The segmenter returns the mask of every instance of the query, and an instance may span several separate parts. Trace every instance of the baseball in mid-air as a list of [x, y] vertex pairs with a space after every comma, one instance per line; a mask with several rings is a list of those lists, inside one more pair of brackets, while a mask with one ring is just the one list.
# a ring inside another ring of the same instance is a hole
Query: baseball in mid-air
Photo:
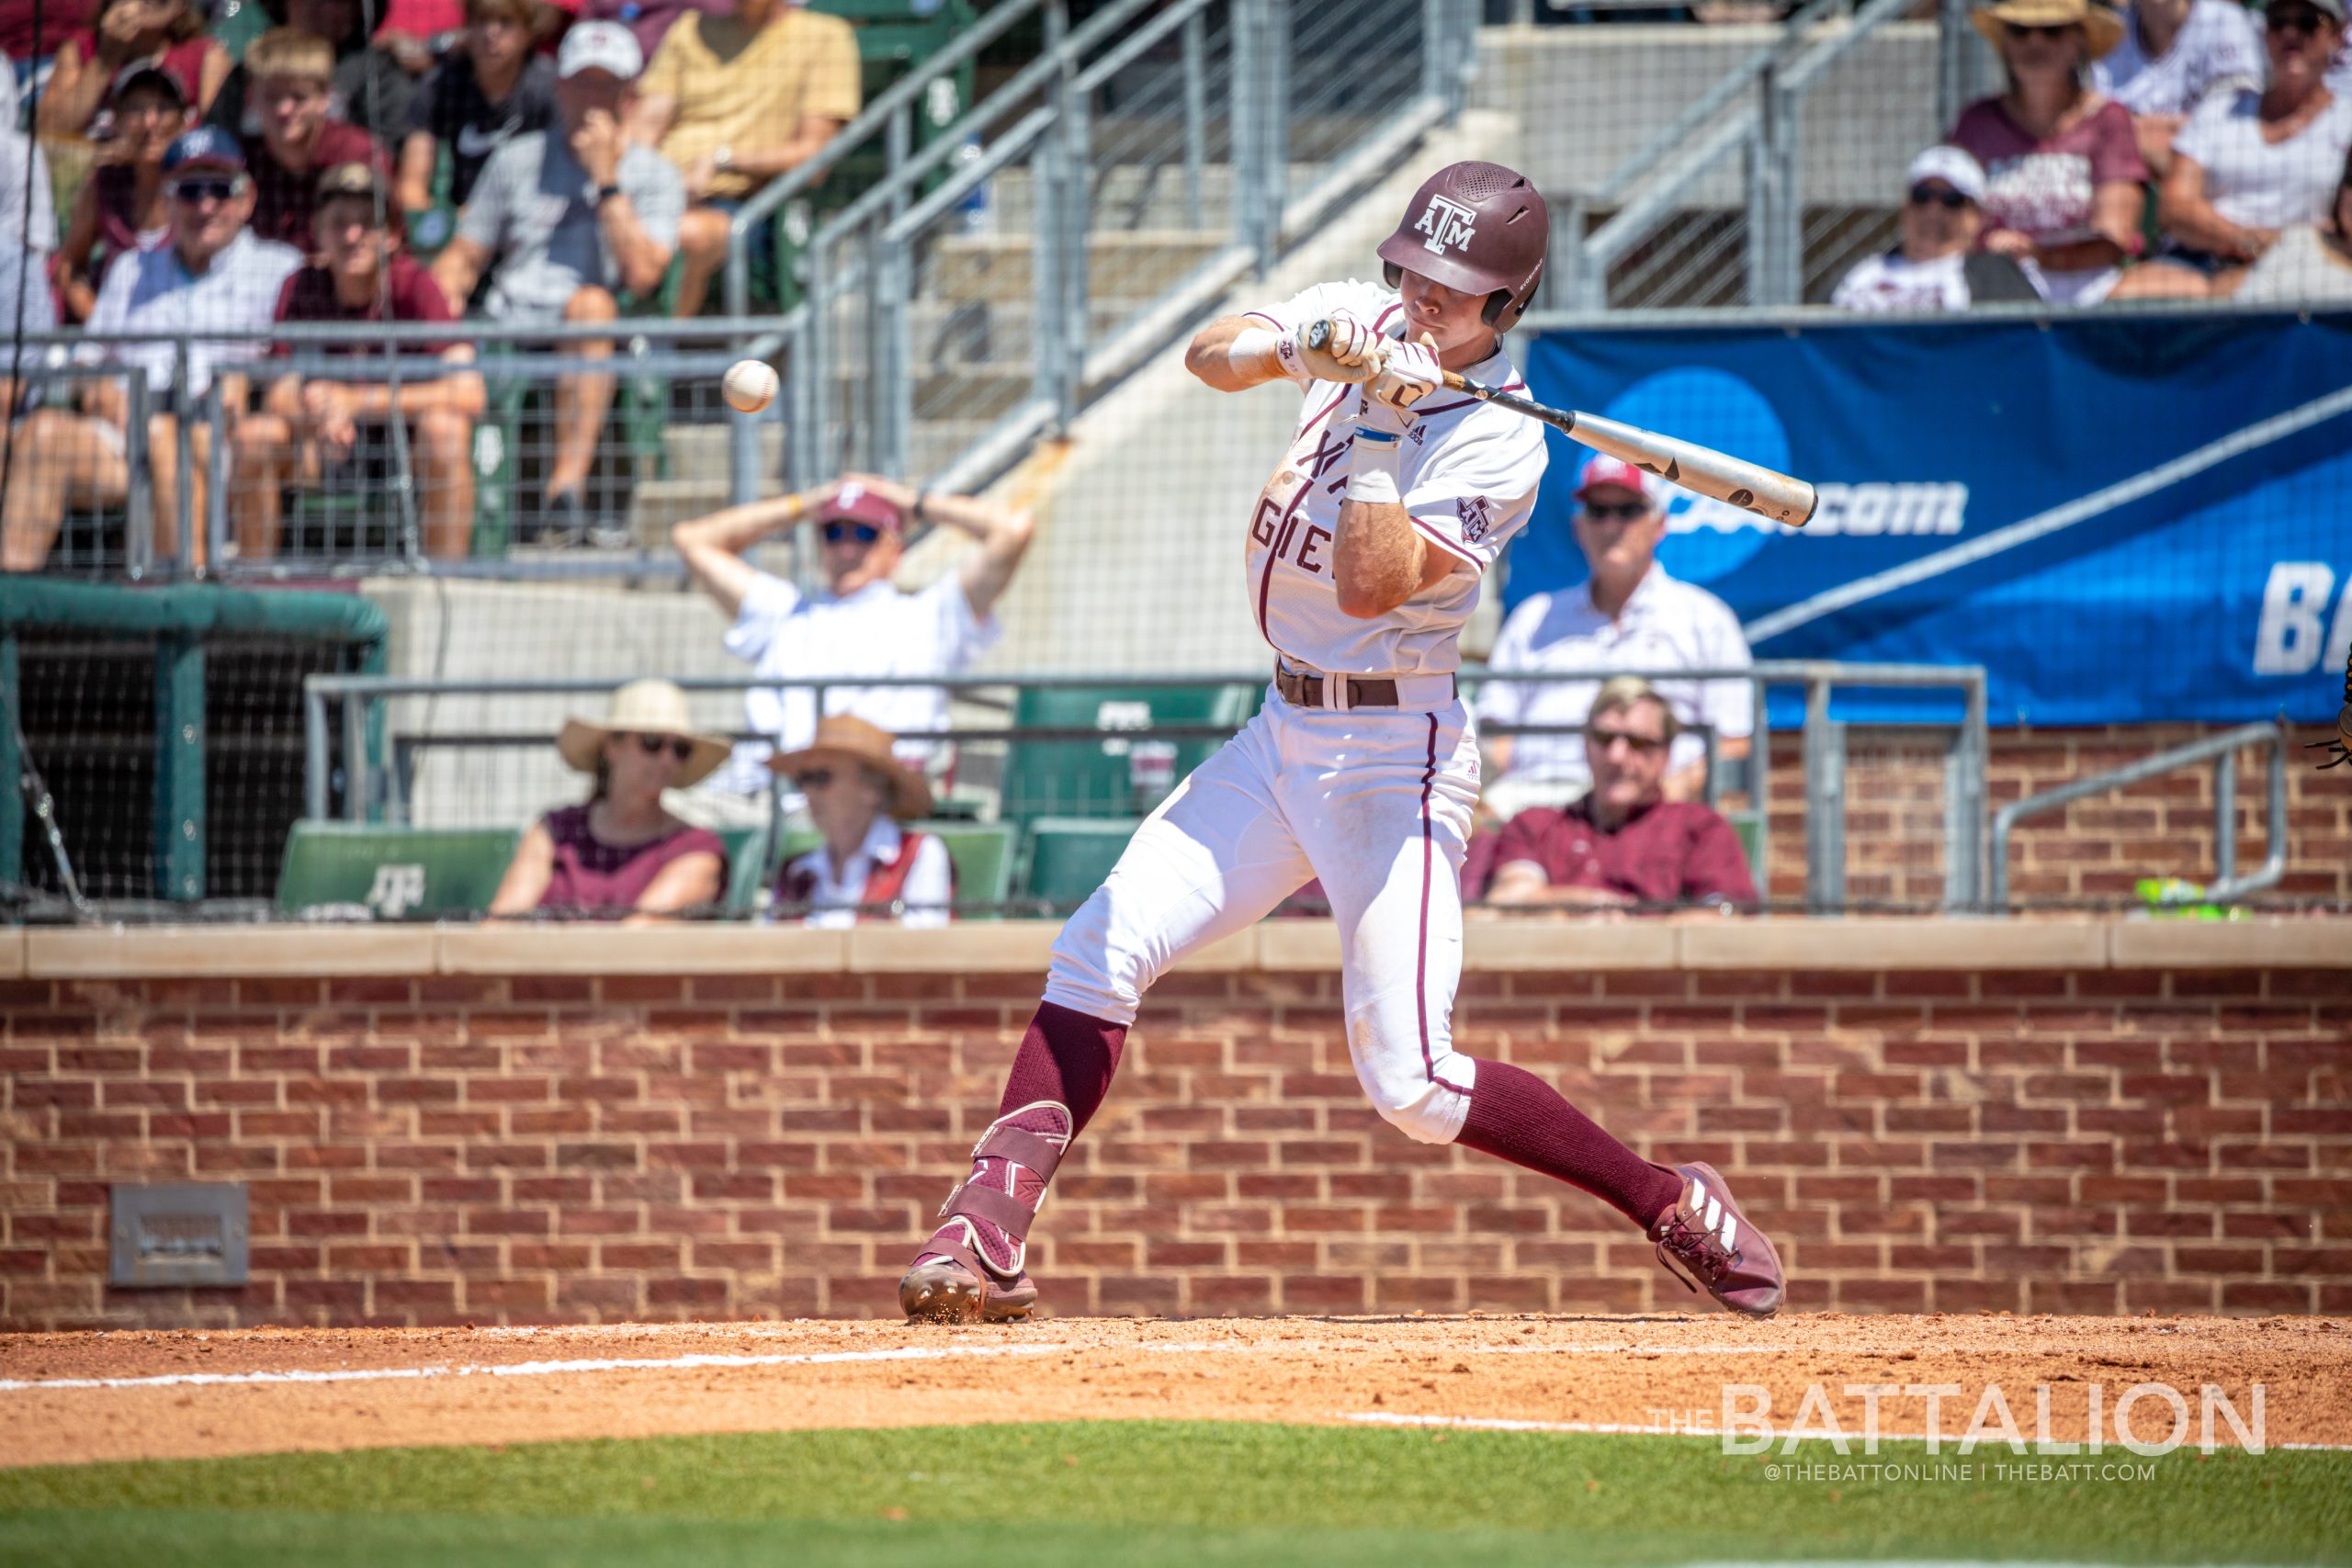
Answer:
[[732, 364], [723, 377], [722, 390], [727, 403], [740, 413], [756, 413], [766, 408], [775, 397], [779, 389], [779, 377], [770, 365], [759, 360], [744, 359]]

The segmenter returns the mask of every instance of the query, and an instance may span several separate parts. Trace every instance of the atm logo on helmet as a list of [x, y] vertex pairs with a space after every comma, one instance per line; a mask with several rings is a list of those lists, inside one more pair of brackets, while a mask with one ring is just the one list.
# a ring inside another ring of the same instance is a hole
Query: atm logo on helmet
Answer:
[[1423, 235], [1425, 249], [1441, 256], [1453, 247], [1467, 247], [1474, 238], [1476, 212], [1441, 195], [1431, 194], [1425, 212], [1413, 227], [1413, 231]]

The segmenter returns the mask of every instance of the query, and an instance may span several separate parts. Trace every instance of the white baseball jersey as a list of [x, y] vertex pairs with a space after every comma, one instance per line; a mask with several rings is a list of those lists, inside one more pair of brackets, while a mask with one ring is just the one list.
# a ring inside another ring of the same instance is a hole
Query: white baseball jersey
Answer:
[[2258, 88], [2267, 79], [2266, 56], [2258, 29], [2245, 6], [2233, 0], [2197, 0], [2168, 51], [2161, 57], [2149, 58], [2142, 44], [2136, 19], [2127, 10], [2122, 38], [2114, 51], [2091, 64], [2092, 85], [2135, 115], [2187, 115], [2215, 92], [2232, 88]]
[[[1477, 604], [1481, 576], [1530, 516], [1547, 457], [1541, 426], [1530, 419], [1441, 389], [1422, 400], [1403, 441], [1398, 477], [1403, 502], [1425, 543], [1454, 558], [1456, 570], [1388, 615], [1365, 621], [1341, 613], [1332, 573], [1332, 547], [1351, 468], [1352, 419], [1363, 404], [1361, 384], [1308, 382], [1300, 423], [1284, 460], [1261, 495], [1250, 517], [1246, 565], [1250, 602], [1262, 637], [1293, 664], [1321, 671], [1368, 675], [1436, 675], [1459, 669], [1458, 635]], [[1314, 287], [1278, 307], [1249, 313], [1286, 334], [1310, 321], [1344, 310], [1379, 333], [1391, 331], [1404, 310], [1397, 294], [1383, 287], [1353, 280]], [[1464, 374], [1472, 379], [1515, 391], [1524, 388], [1500, 349]]]

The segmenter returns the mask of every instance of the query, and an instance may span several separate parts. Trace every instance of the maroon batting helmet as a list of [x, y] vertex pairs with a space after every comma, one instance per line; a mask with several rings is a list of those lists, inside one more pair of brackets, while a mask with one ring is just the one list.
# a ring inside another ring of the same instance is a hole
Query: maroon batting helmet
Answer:
[[1402, 271], [1409, 269], [1457, 291], [1488, 294], [1482, 319], [1498, 332], [1510, 329], [1529, 308], [1540, 281], [1548, 248], [1549, 217], [1544, 200], [1527, 178], [1508, 167], [1488, 162], [1464, 161], [1443, 167], [1422, 184], [1396, 231], [1377, 247], [1389, 288], [1398, 287]]

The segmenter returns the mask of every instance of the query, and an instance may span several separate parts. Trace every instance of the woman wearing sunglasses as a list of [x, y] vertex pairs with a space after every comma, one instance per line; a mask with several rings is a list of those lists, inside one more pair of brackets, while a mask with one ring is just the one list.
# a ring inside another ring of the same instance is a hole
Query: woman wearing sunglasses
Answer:
[[2016, 258], [2053, 303], [2094, 304], [2116, 290], [2126, 263], [2140, 248], [2145, 167], [2129, 112], [2087, 85], [2089, 63], [2116, 48], [2123, 25], [2112, 11], [2089, 0], [2000, 0], [1972, 13], [1972, 21], [2000, 54], [2007, 73], [2007, 90], [1965, 108], [1946, 141], [1973, 155], [1986, 172], [1984, 248]]
[[2352, 99], [2334, 94], [2324, 81], [2344, 31], [2345, 0], [2271, 0], [2264, 27], [2269, 81], [2262, 92], [2249, 90], [2202, 106], [2175, 141], [2176, 157], [2163, 188], [2160, 213], [2173, 247], [2163, 259], [2165, 269], [2190, 276], [2215, 293], [2227, 295], [2285, 230], [2327, 220], [2335, 195], [2337, 175], [2352, 138]]
[[595, 780], [589, 800], [548, 813], [526, 834], [490, 908], [492, 917], [546, 915], [627, 919], [644, 924], [718, 903], [724, 886], [725, 849], [714, 833], [686, 824], [664, 809], [662, 793], [692, 784], [716, 770], [729, 756], [727, 740], [692, 729], [684, 693], [671, 682], [649, 679], [620, 687], [604, 721], [570, 718], [558, 737], [558, 749], [566, 764]]
[[893, 920], [911, 928], [946, 925], [954, 893], [952, 863], [944, 843], [934, 836], [909, 831], [900, 825], [928, 816], [933, 796], [922, 776], [895, 758], [891, 734], [854, 716], [839, 715], [820, 720], [810, 746], [773, 758], [770, 766], [799, 789], [822, 843], [782, 866], [774, 889], [776, 912], [820, 927], [846, 927], [862, 920]]

